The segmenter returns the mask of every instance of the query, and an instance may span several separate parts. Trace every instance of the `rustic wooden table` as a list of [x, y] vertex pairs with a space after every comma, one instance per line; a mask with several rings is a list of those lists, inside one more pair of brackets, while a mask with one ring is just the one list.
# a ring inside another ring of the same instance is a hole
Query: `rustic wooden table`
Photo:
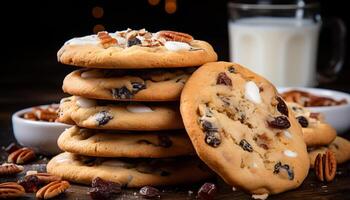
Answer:
[[[59, 100], [64, 94], [60, 92], [56, 92], [60, 89], [52, 89], [48, 90], [33, 90], [26, 92], [15, 90], [4, 91], [6, 95], [0, 98], [0, 146], [5, 146], [14, 141], [11, 124], [11, 114], [17, 110], [36, 105], [58, 102]], [[350, 199], [350, 162], [349, 162], [339, 166], [335, 180], [330, 183], [322, 183], [316, 180], [313, 169], [311, 170], [307, 178], [302, 185], [298, 189], [277, 195], [270, 196], [269, 199], [333, 199]], [[204, 183], [199, 183], [195, 185], [181, 186], [176, 186], [160, 188], [161, 192], [161, 199], [195, 199], [198, 188]], [[248, 195], [240, 191], [234, 191], [218, 178], [208, 181], [217, 183], [219, 191], [215, 198], [216, 199], [230, 200], [235, 199], [239, 200], [244, 199], [251, 199], [250, 195]], [[86, 186], [72, 184], [72, 186], [65, 194], [58, 197], [55, 199], [88, 199], [90, 198], [87, 193], [88, 187]], [[120, 195], [117, 195], [115, 199], [142, 199], [137, 189], [124, 189]], [[45, 171], [45, 164], [48, 159], [42, 156], [41, 158], [32, 163], [25, 165], [25, 170], [30, 170]], [[11, 181], [17, 180], [25, 174], [22, 173], [15, 177], [0, 178], [0, 182]], [[8, 155], [2, 150], [0, 152], [0, 163], [4, 162]], [[34, 194], [26, 194], [28, 195], [22, 199], [35, 199]]]

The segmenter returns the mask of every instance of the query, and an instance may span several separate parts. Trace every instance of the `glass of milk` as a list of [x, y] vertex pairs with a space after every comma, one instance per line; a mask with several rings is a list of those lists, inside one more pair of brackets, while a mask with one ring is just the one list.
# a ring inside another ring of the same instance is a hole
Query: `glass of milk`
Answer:
[[[228, 24], [230, 48], [230, 60], [248, 67], [253, 71], [267, 78], [277, 86], [313, 86], [317, 83], [316, 79], [317, 73], [316, 68], [318, 41], [321, 25], [321, 19], [319, 13], [319, 4], [315, 3], [307, 4], [303, 1], [296, 1], [296, 4], [268, 4], [264, 3], [248, 4], [233, 2], [228, 4], [230, 18]], [[339, 59], [337, 64], [333, 70], [339, 71], [343, 61]]]

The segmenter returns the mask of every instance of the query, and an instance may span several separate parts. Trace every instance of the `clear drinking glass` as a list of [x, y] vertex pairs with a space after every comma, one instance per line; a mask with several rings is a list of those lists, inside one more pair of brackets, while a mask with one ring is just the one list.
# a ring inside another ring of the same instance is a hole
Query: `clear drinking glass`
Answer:
[[[248, 67], [255, 72], [262, 75], [278, 86], [313, 86], [317, 83], [316, 79], [317, 73], [316, 67], [318, 44], [320, 30], [322, 26], [321, 17], [319, 13], [319, 3], [311, 3], [308, 4], [303, 1], [298, 1], [298, 3], [292, 4], [250, 4], [235, 2], [228, 3], [229, 15], [229, 20], [228, 24], [230, 47], [230, 57], [231, 61], [239, 63]], [[337, 19], [337, 23], [332, 23], [332, 26], [336, 26], [337, 34], [335, 34], [338, 46], [330, 52], [332, 55], [331, 67], [334, 74], [339, 71], [343, 63], [344, 53], [344, 43], [345, 31], [344, 24]]]

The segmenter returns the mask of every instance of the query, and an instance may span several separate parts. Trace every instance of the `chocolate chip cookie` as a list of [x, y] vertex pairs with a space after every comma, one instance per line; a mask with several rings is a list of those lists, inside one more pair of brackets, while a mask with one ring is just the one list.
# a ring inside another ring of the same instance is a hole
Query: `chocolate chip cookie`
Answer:
[[87, 98], [111, 100], [124, 101], [172, 101], [179, 100], [184, 84], [195, 68], [184, 68], [182, 69], [172, 69], [132, 70], [124, 70], [116, 69], [112, 70], [100, 69], [87, 69], [74, 71], [66, 76], [63, 83], [63, 90], [71, 95], [82, 96]]
[[302, 131], [292, 112], [288, 108], [285, 102], [278, 94], [274, 86], [262, 77], [235, 63], [223, 62], [215, 62], [206, 64], [196, 70], [186, 83], [181, 96], [180, 109], [185, 127], [197, 153], [203, 161], [229, 184], [254, 194], [275, 194], [298, 187], [303, 181], [307, 175], [309, 167], [309, 160], [305, 143], [302, 136]]
[[101, 158], [81, 156], [65, 152], [52, 158], [47, 165], [47, 169], [48, 173], [61, 177], [72, 182], [90, 185], [92, 180], [97, 177], [99, 177], [105, 180], [119, 183], [127, 187], [140, 187], [149, 185], [152, 186], [163, 185], [186, 184], [195, 182], [206, 179], [212, 176], [212, 171], [196, 157], [184, 157], [161, 159], [143, 159], [121, 158]]
[[308, 147], [317, 146], [327, 145], [331, 143], [336, 137], [336, 130], [330, 125], [324, 121], [324, 116], [320, 113], [313, 113], [311, 112], [306, 108], [296, 103], [287, 103], [287, 104], [291, 111], [293, 111], [296, 118], [302, 128], [304, 140], [306, 144]]
[[81, 155], [101, 157], [122, 157], [137, 158], [141, 157], [150, 158], [159, 158], [188, 155], [194, 155], [195, 153], [192, 145], [185, 130], [156, 132], [135, 132], [117, 131], [101, 130], [83, 129], [76, 126], [68, 129], [61, 134], [58, 140], [59, 147], [64, 151]]
[[160, 31], [156, 33], [149, 32], [144, 29], [138, 30], [127, 29], [127, 30], [110, 33], [104, 31], [94, 35], [74, 38], [66, 42], [57, 54], [59, 62], [66, 64], [85, 67], [102, 68], [155, 68], [187, 67], [198, 66], [208, 62], [217, 61], [217, 56], [211, 45], [204, 41], [194, 39], [191, 35], [173, 31]]
[[75, 96], [62, 99], [60, 104], [58, 121], [64, 123], [71, 124], [75, 124], [83, 128], [100, 129], [129, 130], [151, 131], [154, 130], [164, 130], [179, 129], [183, 128], [183, 123], [179, 111], [178, 105], [169, 103], [160, 105], [159, 103], [156, 105], [149, 103], [145, 104], [126, 102], [121, 102], [101, 101]]

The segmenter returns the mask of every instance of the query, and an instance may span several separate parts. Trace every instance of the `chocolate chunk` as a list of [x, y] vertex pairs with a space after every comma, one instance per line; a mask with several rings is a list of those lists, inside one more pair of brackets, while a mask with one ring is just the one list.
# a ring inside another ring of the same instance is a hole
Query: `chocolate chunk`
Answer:
[[37, 176], [33, 175], [28, 175], [30, 176], [26, 176], [22, 179], [18, 181], [18, 185], [19, 183], [24, 188], [27, 193], [33, 193], [38, 191], [40, 187], [41, 183], [41, 182]]
[[213, 124], [208, 121], [202, 120], [201, 119], [201, 124], [203, 129], [204, 129], [205, 132], [216, 132], [218, 131], [217, 128], [212, 125]]
[[132, 46], [141, 44], [141, 42], [138, 38], [134, 37], [135, 38], [132, 38], [127, 41], [128, 43], [128, 45], [126, 46], [131, 47]]
[[92, 188], [89, 189], [88, 192], [92, 198], [93, 199], [108, 199], [112, 197], [112, 195], [121, 193], [121, 185], [117, 183], [104, 180], [98, 177], [92, 180]]
[[166, 135], [158, 135], [158, 146], [162, 147], [167, 148], [171, 147], [173, 143], [172, 142], [170, 138]]
[[132, 84], [132, 90], [133, 94], [135, 94], [141, 90], [146, 89], [146, 85], [142, 83], [134, 82], [130, 83]]
[[220, 85], [225, 85], [232, 86], [232, 82], [230, 78], [225, 74], [227, 73], [222, 72], [218, 74], [217, 80], [216, 84], [218, 85], [222, 84]]
[[160, 198], [160, 193], [158, 189], [150, 186], [145, 186], [141, 188], [139, 192], [143, 197], [148, 198]]
[[234, 67], [233, 66], [229, 66], [228, 69], [229, 72], [232, 73], [236, 73], [236, 71]]
[[296, 118], [301, 126], [304, 128], [308, 127], [309, 124], [307, 119], [303, 116], [300, 116], [296, 117]]
[[286, 171], [288, 175], [288, 179], [290, 180], [293, 180], [294, 178], [294, 173], [292, 169], [291, 169], [289, 165], [285, 164], [283, 166], [281, 162], [279, 162], [275, 164], [273, 173], [277, 174], [280, 173], [281, 169], [287, 170]]
[[103, 111], [99, 112], [97, 115], [96, 113], [96, 117], [95, 119], [98, 123], [99, 127], [100, 126], [107, 124], [112, 118], [113, 120], [113, 116], [107, 111]]
[[271, 121], [267, 121], [269, 126], [272, 128], [281, 129], [286, 129], [290, 127], [291, 125], [287, 117], [283, 116], [279, 116], [277, 117], [273, 120]]
[[244, 139], [242, 139], [239, 144], [243, 150], [250, 152], [253, 152], [253, 149], [251, 145]]
[[129, 99], [133, 98], [133, 93], [124, 86], [120, 88], [116, 88], [112, 89], [112, 94], [114, 98], [121, 99]]
[[278, 102], [277, 106], [277, 110], [282, 114], [286, 116], [288, 116], [288, 108], [286, 104], [282, 98], [278, 97], [276, 97], [276, 98]]
[[201, 200], [210, 200], [214, 199], [215, 195], [217, 192], [217, 188], [215, 184], [211, 183], [204, 183], [198, 191], [197, 194], [197, 198]]

